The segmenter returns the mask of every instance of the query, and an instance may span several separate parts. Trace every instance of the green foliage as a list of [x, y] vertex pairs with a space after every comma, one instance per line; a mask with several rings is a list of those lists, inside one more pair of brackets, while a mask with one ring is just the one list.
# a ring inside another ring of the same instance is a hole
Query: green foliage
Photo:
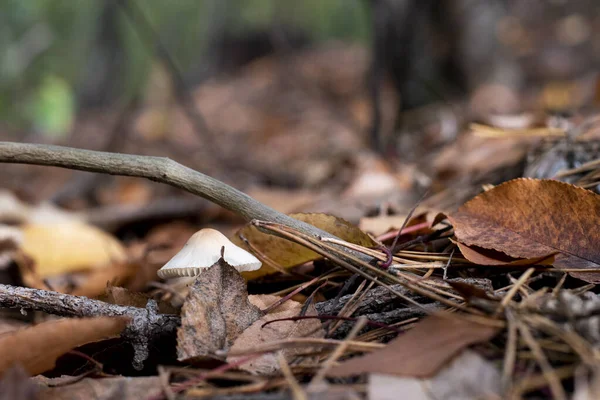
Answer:
[[32, 98], [32, 102], [30, 106], [31, 117], [38, 131], [51, 136], [60, 137], [68, 134], [74, 119], [74, 100], [72, 91], [70, 85], [62, 78], [55, 76], [47, 76], [41, 83], [36, 94]]
[[[56, 135], [69, 128], [74, 116], [77, 100], [87, 81], [99, 74], [95, 65], [100, 33], [106, 22], [103, 17], [105, 8], [111, 1], [35, 0], [5, 0], [0, 3], [0, 66], [0, 120], [22, 129], [36, 128], [47, 134]], [[242, 32], [254, 28], [267, 28], [274, 23], [293, 25], [308, 32], [316, 42], [333, 38], [360, 41], [364, 41], [368, 32], [364, 4], [359, 0], [304, 0], [300, 2], [273, 0], [180, 0], [175, 2], [160, 0], [130, 0], [143, 11], [185, 76], [199, 70], [207, 62], [208, 38], [219, 31]], [[117, 76], [112, 77], [116, 92], [113, 97], [123, 100], [143, 91], [148, 78], [155, 50], [140, 40], [139, 31], [120, 9], [112, 37], [121, 49]]]

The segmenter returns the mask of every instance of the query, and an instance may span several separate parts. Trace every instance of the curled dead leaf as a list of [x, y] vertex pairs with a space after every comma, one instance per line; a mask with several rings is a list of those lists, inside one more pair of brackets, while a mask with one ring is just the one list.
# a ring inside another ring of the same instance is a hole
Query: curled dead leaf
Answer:
[[[464, 255], [471, 261], [482, 264], [499, 265], [498, 257], [490, 257], [486, 253], [487, 261], [476, 247], [498, 251], [514, 259], [547, 259], [554, 255], [553, 265], [558, 268], [578, 268], [594, 270], [600, 270], [600, 234], [598, 228], [600, 224], [600, 196], [592, 192], [573, 185], [552, 180], [540, 180], [522, 178], [507, 182], [481, 194], [466, 203], [449, 216]], [[574, 272], [572, 275], [589, 282], [600, 282], [600, 273]]]
[[182, 321], [177, 333], [177, 351], [179, 360], [185, 360], [197, 357], [209, 356], [215, 358], [222, 358], [216, 353], [229, 348], [237, 337], [249, 326], [262, 316], [262, 312], [249, 302], [246, 284], [238, 271], [221, 259], [197, 277], [190, 289], [183, 306], [181, 315]]

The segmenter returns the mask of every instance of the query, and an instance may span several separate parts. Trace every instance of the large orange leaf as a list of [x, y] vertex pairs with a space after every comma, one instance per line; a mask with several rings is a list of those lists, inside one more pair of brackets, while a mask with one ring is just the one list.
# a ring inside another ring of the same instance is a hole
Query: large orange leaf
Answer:
[[[483, 257], [471, 257], [475, 252], [482, 253], [475, 248], [490, 249], [501, 252], [515, 259], [533, 259], [554, 256], [554, 266], [558, 268], [582, 268], [600, 271], [600, 196], [592, 192], [576, 186], [552, 180], [538, 180], [522, 178], [507, 182], [477, 196], [459, 208], [457, 212], [451, 214], [449, 218], [454, 227], [456, 238], [462, 245], [465, 257], [474, 262], [481, 263]], [[573, 273], [573, 275], [590, 282], [600, 282], [600, 273], [593, 272]], [[489, 261], [490, 265], [502, 263]], [[464, 246], [468, 246], [471, 251], [466, 250]]]

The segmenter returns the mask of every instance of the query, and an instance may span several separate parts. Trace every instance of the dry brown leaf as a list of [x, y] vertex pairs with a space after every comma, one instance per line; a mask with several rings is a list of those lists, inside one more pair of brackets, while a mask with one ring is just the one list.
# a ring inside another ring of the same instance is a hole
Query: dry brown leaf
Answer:
[[[249, 350], [264, 344], [293, 337], [324, 337], [324, 332], [321, 328], [321, 322], [317, 319], [311, 319], [296, 321], [284, 321], [272, 323], [263, 327], [266, 322], [284, 318], [288, 318], [298, 316], [302, 308], [302, 304], [294, 301], [289, 300], [249, 326], [234, 342], [230, 350], [234, 352]], [[276, 353], [268, 353], [242, 364], [239, 368], [255, 374], [269, 375], [279, 371], [280, 367]], [[267, 295], [250, 296], [250, 301], [259, 308], [264, 308], [280, 299], [279, 296]], [[281, 350], [284, 357], [289, 361], [299, 352], [307, 352], [307, 348], [294, 348]], [[318, 315], [313, 305], [308, 310], [306, 315]], [[227, 357], [227, 362], [234, 362], [241, 357]]]
[[234, 341], [245, 329], [262, 316], [262, 312], [248, 301], [246, 282], [236, 270], [221, 259], [211, 267], [198, 276], [191, 287], [182, 309], [182, 321], [177, 333], [177, 351], [179, 360], [185, 360], [197, 357], [207, 356], [219, 358], [215, 352], [228, 349]]
[[116, 336], [124, 329], [128, 322], [127, 318], [97, 317], [98, 318], [65, 319], [54, 321], [48, 321], [32, 327], [16, 331], [0, 336], [0, 375], [17, 362], [21, 364], [29, 374], [36, 375], [53, 368], [57, 358], [73, 348], [89, 343]]
[[[261, 253], [285, 268], [291, 267], [319, 258], [317, 254], [306, 248], [285, 239], [263, 233], [254, 226], [249, 225], [242, 229], [230, 239], [237, 245], [251, 251], [239, 237], [240, 233]], [[301, 221], [309, 223], [346, 241], [367, 247], [374, 246], [375, 242], [365, 233], [355, 226], [344, 220], [331, 215], [314, 213], [308, 214], [298, 213], [289, 215]], [[242, 274], [247, 279], [254, 279], [277, 271], [268, 265], [264, 265], [260, 270], [249, 272]]]
[[444, 366], [454, 356], [461, 350], [472, 344], [488, 340], [496, 334], [498, 329], [454, 317], [450, 315], [435, 315], [424, 318], [412, 329], [392, 341], [384, 348], [361, 357], [355, 357], [335, 367], [329, 372], [329, 376], [338, 377], [368, 373], [378, 373], [401, 376], [422, 377], [431, 377]]
[[28, 224], [23, 227], [23, 238], [22, 251], [35, 260], [35, 268], [38, 275], [42, 277], [48, 277], [76, 271], [105, 267], [114, 263], [121, 263], [126, 261], [126, 251], [118, 240], [111, 235], [95, 227], [79, 222], [61, 222], [63, 223], [33, 224]]
[[[590, 191], [568, 184], [552, 180], [539, 180], [522, 178], [507, 182], [477, 196], [459, 208], [457, 212], [450, 214], [449, 219], [454, 227], [458, 241], [467, 246], [473, 246], [500, 251], [513, 258], [527, 259], [548, 256], [558, 252], [555, 257], [554, 266], [560, 268], [581, 268], [596, 269], [600, 267], [600, 236], [597, 228], [600, 224], [600, 196]], [[600, 282], [600, 274], [590, 273], [574, 273], [573, 275], [590, 282]], [[464, 256], [469, 259], [470, 252], [465, 251]]]

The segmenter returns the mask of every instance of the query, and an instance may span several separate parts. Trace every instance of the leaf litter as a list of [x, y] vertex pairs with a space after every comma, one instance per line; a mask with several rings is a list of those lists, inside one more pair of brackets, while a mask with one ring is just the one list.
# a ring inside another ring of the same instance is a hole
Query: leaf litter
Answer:
[[[69, 201], [74, 209], [89, 198], [100, 206], [75, 213], [56, 208], [29, 206], [12, 196], [0, 199], [0, 219], [12, 233], [1, 250], [0, 283], [0, 300], [4, 309], [0, 319], [34, 326], [0, 334], [0, 357], [3, 375], [0, 391], [16, 398], [175, 398], [263, 395], [326, 398], [397, 398], [399, 393], [411, 398], [474, 398], [492, 395], [498, 398], [565, 398], [572, 387], [575, 398], [595, 398], [598, 384], [598, 238], [600, 164], [593, 157], [560, 172], [529, 164], [529, 174], [516, 170], [535, 141], [531, 135], [558, 131], [549, 125], [506, 128], [509, 115], [488, 120], [497, 127], [475, 125], [454, 143], [412, 165], [360, 150], [360, 143], [338, 117], [328, 121], [324, 97], [320, 97], [297, 119], [295, 106], [276, 110], [275, 115], [256, 115], [258, 109], [282, 105], [272, 90], [286, 91], [286, 102], [299, 93], [278, 87], [269, 63], [259, 63], [228, 83], [208, 82], [195, 94], [210, 122], [226, 139], [219, 141], [222, 151], [248, 171], [220, 171], [244, 187], [247, 182], [238, 178], [256, 172], [266, 184], [252, 189], [270, 205], [285, 212], [332, 210], [332, 214], [291, 214], [337, 237], [312, 237], [268, 221], [256, 221], [239, 229], [240, 217], [216, 209], [182, 201], [167, 189], [119, 179]], [[221, 261], [197, 278], [158, 280], [155, 273], [198, 228], [216, 227], [260, 258], [266, 266], [256, 273], [242, 275]], [[170, 155], [203, 172], [213, 167], [202, 164], [202, 149], [191, 151], [194, 141], [178, 113], [172, 121], [177, 139], [147, 140], [149, 154], [184, 146]], [[594, 143], [564, 140], [567, 133], [560, 127], [561, 136], [548, 138], [544, 162], [575, 147], [593, 155]], [[298, 60], [299, 75], [339, 74], [338, 56], [307, 69], [303, 59]], [[362, 110], [355, 116], [366, 127], [364, 94], [342, 100], [343, 106]], [[419, 195], [420, 185], [432, 188], [433, 193], [417, 206], [416, 218], [405, 219]], [[342, 98], [349, 85], [326, 89]], [[138, 151], [138, 137], [122, 151]], [[224, 117], [224, 104], [240, 118]], [[53, 184], [40, 172], [36, 184]], [[157, 220], [184, 218], [185, 222], [166, 224]], [[312, 95], [303, 94], [299, 104], [309, 104]], [[284, 150], [275, 153], [267, 144], [276, 144]], [[53, 320], [52, 314], [79, 318]], [[143, 213], [158, 204], [156, 213]], [[531, 175], [541, 179], [512, 179]], [[566, 122], [582, 127], [576, 118]], [[359, 70], [367, 68], [363, 56]]]

